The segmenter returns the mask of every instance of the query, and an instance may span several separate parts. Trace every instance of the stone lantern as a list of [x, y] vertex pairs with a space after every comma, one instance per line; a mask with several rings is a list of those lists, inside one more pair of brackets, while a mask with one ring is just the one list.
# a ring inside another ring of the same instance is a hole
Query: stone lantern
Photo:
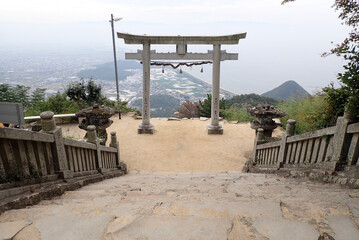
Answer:
[[256, 107], [254, 107], [247, 109], [248, 113], [252, 116], [257, 117], [257, 120], [253, 120], [251, 123], [251, 128], [256, 130], [256, 135], [258, 129], [261, 128], [264, 130], [264, 136], [269, 138], [272, 137], [272, 133], [273, 131], [277, 126], [277, 125], [273, 119], [274, 118], [281, 118], [287, 115], [286, 114], [286, 113], [279, 109], [267, 104], [262, 104], [264, 105], [259, 105]]
[[75, 114], [78, 117], [83, 117], [84, 119], [80, 122], [79, 127], [80, 128], [86, 130], [89, 125], [94, 125], [96, 128], [100, 142], [104, 146], [107, 140], [107, 133], [106, 128], [107, 128], [114, 122], [108, 118], [115, 114], [115, 111], [111, 108], [103, 106], [100, 107], [100, 106], [96, 104], [91, 107], [81, 110]]

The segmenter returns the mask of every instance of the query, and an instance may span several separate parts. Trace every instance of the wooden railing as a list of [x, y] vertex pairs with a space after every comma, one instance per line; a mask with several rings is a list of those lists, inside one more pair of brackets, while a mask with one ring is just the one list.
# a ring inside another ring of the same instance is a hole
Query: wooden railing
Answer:
[[354, 166], [355, 165], [359, 166], [359, 123], [357, 123], [349, 125], [346, 132], [351, 135], [350, 146], [348, 150], [347, 159], [348, 165]]
[[293, 136], [287, 138], [287, 150], [286, 157], [283, 162], [283, 164], [304, 164], [309, 165], [318, 164], [326, 162], [331, 162], [332, 158], [333, 150], [333, 142], [334, 138], [335, 126], [330, 128], [324, 129], [316, 131]]
[[272, 165], [277, 163], [278, 159], [279, 152], [280, 148], [280, 141], [276, 141], [278, 142], [267, 143], [267, 144], [258, 145], [256, 150], [256, 154], [255, 158], [257, 163], [263, 165]]
[[54, 136], [52, 135], [27, 131], [15, 129], [4, 128], [0, 128], [0, 172], [2, 173], [2, 177], [8, 176], [10, 178], [26, 178], [32, 176], [40, 175], [43, 176], [55, 174], [55, 166], [54, 161], [56, 161], [56, 156], [54, 156], [52, 149], [54, 141]]
[[103, 160], [103, 164], [104, 168], [108, 169], [112, 169], [117, 167], [117, 154], [118, 156], [117, 149], [115, 148], [107, 148], [103, 146], [100, 147], [101, 153], [101, 157]]
[[253, 154], [253, 158], [257, 165], [261, 167], [270, 167], [275, 168], [306, 167], [330, 170], [337, 170], [346, 166], [351, 166], [358, 165], [359, 147], [359, 123], [350, 124], [344, 117], [339, 117], [336, 126], [298, 135], [294, 135], [295, 124], [295, 120], [288, 120], [286, 131], [282, 136], [281, 140], [275, 142], [265, 143], [263, 130], [259, 129], [256, 137]]
[[0, 128], [0, 179], [2, 183], [9, 181], [19, 181], [38, 177], [44, 180], [55, 180], [60, 177], [65, 179], [80, 176], [97, 173], [102, 173], [109, 170], [119, 168], [123, 170], [125, 165], [120, 163], [119, 150], [119, 146], [115, 132], [111, 132], [111, 140], [110, 147], [100, 145], [94, 126], [89, 126], [87, 143], [63, 138], [61, 128], [57, 127], [54, 120], [52, 112], [43, 112], [41, 116], [43, 130], [39, 133], [30, 131], [6, 128]]
[[76, 173], [77, 172], [82, 172], [86, 171], [97, 170], [98, 169], [98, 165], [96, 159], [96, 152], [97, 150], [96, 145], [89, 143], [76, 141], [68, 139], [65, 139], [65, 146], [68, 163], [69, 169]]

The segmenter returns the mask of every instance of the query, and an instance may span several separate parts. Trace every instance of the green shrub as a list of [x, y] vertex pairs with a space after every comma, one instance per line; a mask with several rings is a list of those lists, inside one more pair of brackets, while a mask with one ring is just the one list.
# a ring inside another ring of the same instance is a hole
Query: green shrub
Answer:
[[279, 103], [279, 108], [283, 110], [287, 115], [281, 119], [284, 129], [288, 119], [292, 119], [296, 120], [296, 128], [295, 133], [298, 134], [310, 131], [321, 129], [329, 126], [330, 125], [328, 121], [327, 112], [328, 107], [325, 94], [317, 94], [313, 96], [309, 96], [305, 98], [291, 98], [290, 100]]
[[[202, 100], [204, 101], [199, 101], [198, 112], [199, 116], [201, 117], [205, 117], [210, 118], [211, 116], [211, 108], [212, 96], [211, 94], [207, 94], [207, 99]], [[219, 116], [222, 117], [223, 117], [223, 113], [226, 108], [225, 101], [223, 98], [221, 99], [219, 99]]]
[[245, 106], [240, 107], [239, 105], [235, 104], [233, 105], [227, 109], [226, 108], [223, 112], [223, 115], [226, 120], [231, 121], [247, 122], [251, 121], [255, 119], [255, 117], [250, 116]]

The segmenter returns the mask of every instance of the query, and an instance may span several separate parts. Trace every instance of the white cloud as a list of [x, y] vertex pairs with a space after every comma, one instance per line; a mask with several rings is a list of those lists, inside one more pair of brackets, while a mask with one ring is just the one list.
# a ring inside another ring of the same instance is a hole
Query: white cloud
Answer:
[[281, 0], [229, 0], [221, 1], [213, 0], [201, 1], [197, 0], [167, 1], [148, 1], [144, 0], [136, 1], [111, 1], [89, 0], [64, 0], [60, 1], [42, 0], [14, 0], [0, 2], [0, 22], [62, 22], [103, 21], [109, 18], [109, 14], [112, 13], [123, 17], [128, 21], [146, 22], [149, 23], [164, 22], [173, 24], [202, 23], [208, 22], [229, 21], [261, 22], [274, 23], [292, 20], [305, 22], [309, 21], [324, 20], [331, 16], [329, 8], [331, 4], [326, 0], [318, 0], [314, 1], [306, 0], [301, 0], [284, 6], [280, 5]]

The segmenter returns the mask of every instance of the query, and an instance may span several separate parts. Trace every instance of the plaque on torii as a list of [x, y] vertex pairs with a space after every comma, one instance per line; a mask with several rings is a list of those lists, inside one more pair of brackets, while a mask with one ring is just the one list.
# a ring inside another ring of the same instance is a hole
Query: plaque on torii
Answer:
[[[228, 53], [225, 51], [221, 51], [221, 45], [238, 44], [239, 39], [243, 39], [246, 37], [246, 33], [221, 36], [161, 36], [135, 35], [117, 32], [118, 38], [123, 38], [126, 44], [143, 44], [143, 50], [138, 50], [137, 53], [125, 53], [125, 59], [138, 60], [142, 61], [143, 65], [143, 87], [142, 110], [142, 122], [139, 126], [138, 131], [139, 134], [146, 133], [153, 134], [154, 130], [154, 126], [150, 122], [150, 68], [151, 60], [209, 60], [213, 62], [212, 83], [211, 123], [207, 127], [208, 134], [223, 134], [222, 126], [219, 123], [219, 101], [220, 79], [220, 61], [229, 60], [238, 60], [238, 53]], [[154, 50], [151, 51], [150, 44], [171, 44], [176, 45], [176, 52], [170, 53], [158, 53]], [[187, 45], [189, 44], [213, 45], [213, 51], [209, 51], [206, 53], [195, 53], [187, 52]]]

